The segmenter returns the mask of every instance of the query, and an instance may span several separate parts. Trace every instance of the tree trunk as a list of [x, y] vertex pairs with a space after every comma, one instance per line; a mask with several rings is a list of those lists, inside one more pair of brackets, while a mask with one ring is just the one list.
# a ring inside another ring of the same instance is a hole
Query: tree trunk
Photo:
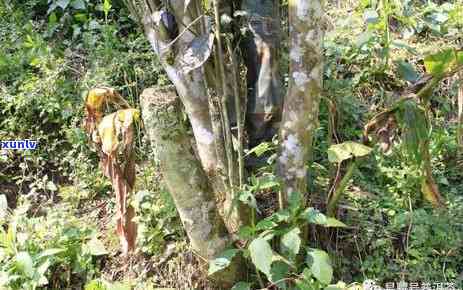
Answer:
[[[153, 146], [156, 157], [160, 164], [161, 171], [166, 185], [173, 199], [193, 249], [199, 255], [209, 262], [224, 251], [227, 247], [231, 247], [232, 241], [216, 206], [216, 202], [213, 191], [208, 182], [206, 174], [193, 152], [188, 134], [181, 116], [180, 102], [173, 89], [150, 88], [145, 90], [141, 96], [142, 117], [146, 128], [148, 137]], [[227, 275], [221, 274], [219, 280], [232, 282], [237, 274], [237, 266], [228, 269]]]
[[288, 199], [293, 192], [304, 193], [307, 189], [307, 166], [311, 152], [313, 135], [318, 123], [319, 102], [322, 89], [323, 66], [322, 55], [322, 43], [324, 32], [324, 15], [321, 0], [289, 0], [289, 16], [291, 45], [290, 56], [290, 78], [288, 90], [284, 105], [281, 132], [281, 154], [277, 163], [277, 170], [283, 182], [283, 190]]
[[[209, 105], [210, 96], [217, 95], [215, 88], [211, 87], [205, 75], [214, 76], [214, 72], [207, 72], [215, 67], [202, 63], [187, 71], [184, 66], [186, 61], [198, 58], [197, 51], [205, 48], [202, 46], [198, 47], [198, 39], [210, 39], [211, 33], [207, 27], [200, 1], [196, 0], [187, 1], [183, 0], [174, 0], [170, 1], [168, 12], [178, 27], [178, 31], [176, 35], [167, 34], [163, 16], [166, 11], [159, 1], [153, 0], [147, 0], [145, 5], [141, 5], [132, 0], [126, 0], [127, 4], [132, 13], [136, 15], [142, 22], [146, 36], [152, 46], [168, 76], [174, 85], [188, 115], [196, 142], [196, 147], [201, 164], [218, 200], [223, 202], [219, 207], [221, 212], [230, 211], [225, 206], [229, 207], [232, 203], [233, 196], [229, 187], [224, 186], [224, 177], [229, 173], [224, 171], [223, 156], [218, 157], [223, 145], [223, 136], [217, 135], [217, 127], [212, 124], [218, 120], [212, 120]], [[225, 222], [229, 231], [236, 231], [241, 225], [246, 223], [246, 214], [239, 212], [239, 207], [233, 207], [233, 214], [225, 218]], [[215, 78], [211, 81], [218, 81], [220, 78]], [[189, 54], [187, 59], [185, 54]]]

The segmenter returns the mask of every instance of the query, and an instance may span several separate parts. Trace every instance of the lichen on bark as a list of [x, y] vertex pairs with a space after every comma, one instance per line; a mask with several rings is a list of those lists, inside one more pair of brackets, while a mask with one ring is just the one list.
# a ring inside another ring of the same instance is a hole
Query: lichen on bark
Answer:
[[324, 15], [321, 0], [290, 0], [289, 7], [290, 39], [291, 43], [290, 58], [290, 81], [283, 111], [282, 127], [280, 128], [281, 152], [277, 162], [278, 173], [283, 182], [283, 189], [287, 198], [295, 192], [305, 193], [307, 189], [307, 167], [311, 152], [314, 131], [318, 125], [318, 110], [322, 86], [323, 69], [322, 46], [324, 31]]

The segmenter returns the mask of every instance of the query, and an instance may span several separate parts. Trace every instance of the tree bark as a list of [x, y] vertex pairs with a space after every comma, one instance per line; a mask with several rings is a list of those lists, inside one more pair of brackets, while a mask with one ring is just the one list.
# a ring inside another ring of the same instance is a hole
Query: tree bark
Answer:
[[[173, 199], [193, 249], [199, 256], [208, 261], [214, 259], [226, 249], [232, 246], [232, 240], [219, 213], [213, 191], [208, 182], [206, 174], [193, 152], [187, 130], [181, 116], [180, 102], [173, 88], [151, 88], [145, 90], [141, 96], [142, 117], [147, 131], [147, 135], [154, 149], [156, 158], [159, 162], [164, 181]], [[214, 275], [213, 279], [217, 281], [222, 285], [228, 285], [240, 276], [239, 259], [233, 262], [231, 266], [224, 271]]]
[[[182, 69], [184, 61], [184, 53], [197, 37], [207, 37], [211, 33], [207, 28], [200, 1], [196, 0], [187, 1], [183, 0], [169, 0], [169, 14], [171, 12], [178, 27], [179, 34], [173, 39], [166, 36], [161, 24], [161, 14], [166, 8], [161, 6], [160, 1], [152, 0], [146, 0], [144, 5], [137, 4], [135, 0], [126, 0], [128, 7], [141, 21], [147, 38], [153, 48], [169, 78], [174, 85], [188, 115], [195, 138], [197, 152], [208, 181], [214, 190], [218, 200], [223, 201], [220, 207], [221, 212], [227, 211], [224, 205], [231, 205], [233, 197], [230, 193], [230, 188], [224, 185], [224, 177], [229, 172], [225, 172], [223, 156], [218, 156], [223, 146], [223, 136], [217, 134], [217, 126], [212, 125], [218, 120], [212, 120], [209, 105], [210, 96], [218, 95], [209, 85], [205, 75], [214, 76], [214, 72], [207, 71], [215, 67], [207, 64], [187, 72]], [[233, 214], [224, 220], [229, 231], [236, 231], [241, 225], [246, 223], [246, 216], [239, 213]]]
[[289, 16], [291, 45], [290, 56], [290, 77], [289, 86], [283, 109], [282, 125], [280, 130], [281, 142], [281, 152], [277, 164], [278, 173], [283, 182], [283, 188], [286, 198], [290, 198], [292, 193], [304, 193], [307, 189], [307, 166], [312, 149], [313, 135], [318, 123], [319, 102], [322, 89], [323, 66], [322, 55], [322, 42], [324, 34], [324, 14], [322, 6], [322, 0], [289, 0]]
[[150, 141], [155, 147], [156, 156], [159, 161], [164, 180], [175, 202], [176, 206], [191, 242], [193, 248], [198, 254], [207, 259], [214, 257], [231, 243], [223, 222], [218, 213], [213, 192], [207, 181], [207, 177], [199, 162], [194, 155], [187, 132], [180, 115], [180, 105], [174, 90], [150, 88], [142, 92], [141, 101], [143, 119]]

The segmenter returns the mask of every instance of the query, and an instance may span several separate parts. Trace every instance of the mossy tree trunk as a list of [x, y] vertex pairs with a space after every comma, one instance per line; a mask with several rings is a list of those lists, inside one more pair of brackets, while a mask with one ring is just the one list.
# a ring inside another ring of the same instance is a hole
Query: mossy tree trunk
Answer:
[[[164, 181], [173, 199], [193, 249], [199, 255], [206, 261], [214, 259], [226, 249], [232, 247], [232, 240], [219, 213], [213, 190], [209, 184], [207, 176], [200, 163], [194, 154], [188, 133], [181, 115], [181, 105], [174, 89], [151, 88], [144, 91], [141, 97], [142, 117], [147, 130], [148, 137], [155, 150], [155, 154], [160, 166]], [[239, 275], [238, 266], [236, 262], [224, 272], [216, 275], [216, 279], [222, 284], [230, 285]]]
[[314, 132], [318, 125], [319, 102], [322, 90], [323, 63], [322, 54], [322, 42], [324, 34], [324, 14], [321, 0], [289, 0], [290, 48], [290, 69], [289, 86], [284, 105], [280, 134], [281, 142], [281, 154], [277, 163], [278, 172], [283, 182], [284, 197], [289, 198], [293, 192], [303, 193], [307, 191], [307, 165], [310, 157]]
[[[243, 207], [235, 206], [233, 202], [234, 197], [227, 178], [229, 169], [227, 156], [220, 155], [224, 149], [224, 139], [217, 127], [227, 129], [222, 119], [211, 118], [210, 100], [219, 96], [222, 92], [216, 89], [222, 87], [220, 76], [216, 74], [215, 69], [218, 65], [208, 56], [213, 55], [213, 48], [214, 38], [210, 27], [207, 23], [200, 0], [175, 0], [167, 1], [170, 7], [165, 7], [161, 1], [155, 0], [147, 0], [140, 3], [136, 0], [126, 0], [127, 6], [140, 21], [143, 26], [146, 37], [152, 46], [170, 80], [174, 85], [188, 116], [193, 132], [196, 144], [195, 148], [201, 164], [217, 198], [222, 203], [218, 206], [221, 213], [230, 213], [225, 219], [225, 224], [229, 230], [235, 232], [242, 224], [246, 223], [247, 215]], [[237, 168], [236, 160], [231, 160], [232, 167]], [[172, 31], [171, 23], [175, 23], [177, 31]], [[229, 208], [233, 203], [233, 209]]]

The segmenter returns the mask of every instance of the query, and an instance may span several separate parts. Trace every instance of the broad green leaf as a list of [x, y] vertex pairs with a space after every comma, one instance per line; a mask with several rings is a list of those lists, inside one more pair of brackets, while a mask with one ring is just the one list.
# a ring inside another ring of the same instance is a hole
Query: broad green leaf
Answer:
[[349, 141], [340, 144], [332, 145], [328, 150], [328, 158], [330, 162], [335, 163], [339, 163], [345, 160], [349, 159], [353, 157], [362, 157], [367, 155], [371, 153], [372, 148], [356, 142]]
[[424, 60], [424, 64], [427, 72], [435, 76], [439, 76], [445, 73], [449, 70], [456, 59], [456, 55], [454, 49], [447, 49], [440, 52], [430, 55], [426, 56]]
[[280, 289], [286, 289], [284, 288], [285, 282], [280, 280], [282, 280], [287, 277], [290, 270], [289, 266], [287, 263], [280, 261], [276, 261], [272, 264], [271, 269], [271, 274], [269, 278], [269, 280], [273, 283], [280, 281], [276, 286]]
[[397, 69], [400, 76], [407, 81], [412, 82], [412, 83], [417, 81], [418, 80], [420, 76], [419, 75], [416, 71], [414, 67], [409, 63], [404, 61], [398, 61], [397, 64]]
[[16, 267], [27, 276], [31, 279], [34, 275], [34, 270], [33, 261], [29, 253], [25, 252], [19, 252], [16, 256], [15, 260], [16, 264]]
[[319, 281], [324, 284], [330, 284], [333, 276], [333, 269], [331, 265], [330, 258], [326, 252], [318, 249], [309, 249], [308, 253], [307, 262], [308, 266], [309, 266], [313, 276]]
[[216, 258], [209, 263], [209, 266], [208, 275], [211, 275], [222, 270], [226, 268], [230, 265], [232, 261], [235, 256], [239, 251], [238, 249], [228, 249], [222, 253]]
[[232, 290], [251, 290], [251, 285], [252, 285], [251, 283], [243, 282], [238, 282], [238, 283], [234, 285], [231, 289]]
[[251, 259], [256, 268], [260, 271], [264, 273], [268, 278], [270, 275], [271, 267], [273, 256], [273, 252], [271, 247], [268, 241], [262, 238], [257, 238], [251, 242], [248, 248], [250, 252]]
[[71, 4], [72, 7], [77, 10], [82, 10], [86, 9], [86, 4], [84, 0], [74, 0]]
[[296, 288], [298, 290], [313, 290], [313, 287], [306, 281], [301, 279], [297, 279], [295, 280]]
[[94, 237], [85, 244], [87, 248], [89, 253], [94, 256], [99, 256], [108, 254], [108, 252], [105, 247], [104, 245], [98, 238]]
[[256, 229], [252, 227], [248, 226], [243, 226], [241, 227], [240, 228], [238, 234], [241, 239], [249, 239], [254, 236]]
[[256, 226], [256, 230], [269, 230], [274, 228], [278, 226], [278, 224], [272, 220], [268, 218], [267, 218], [258, 222], [258, 223]]
[[325, 216], [325, 215], [318, 210], [313, 208], [307, 208], [299, 217], [306, 220], [310, 223], [319, 225], [327, 227], [347, 227], [345, 224], [338, 220], [334, 218]]
[[65, 9], [66, 9], [70, 2], [70, 0], [59, 0], [55, 3], [64, 10]]
[[281, 246], [283, 253], [288, 255], [290, 259], [291, 260], [295, 259], [300, 250], [301, 243], [300, 232], [301, 234], [300, 228], [296, 227], [282, 236], [281, 239]]
[[318, 210], [314, 208], [310, 207], [310, 208], [305, 209], [303, 213], [301, 214], [301, 218], [306, 219], [309, 223], [321, 225], [326, 225], [327, 221], [327, 217], [322, 213]]

